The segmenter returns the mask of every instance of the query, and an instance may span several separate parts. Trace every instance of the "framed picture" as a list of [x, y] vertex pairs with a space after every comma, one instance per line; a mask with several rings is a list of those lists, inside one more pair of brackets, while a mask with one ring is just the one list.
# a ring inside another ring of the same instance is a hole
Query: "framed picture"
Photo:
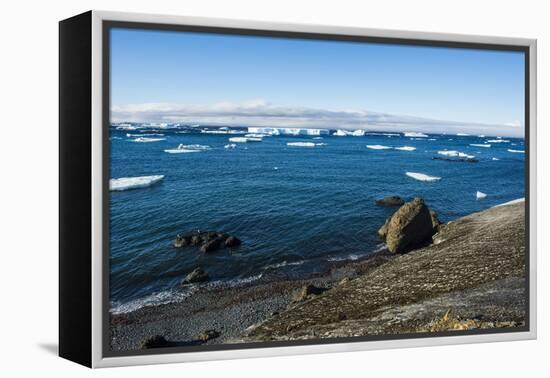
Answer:
[[98, 367], [527, 339], [536, 338], [536, 40], [429, 33], [91, 11], [60, 22], [60, 356], [87, 366]]

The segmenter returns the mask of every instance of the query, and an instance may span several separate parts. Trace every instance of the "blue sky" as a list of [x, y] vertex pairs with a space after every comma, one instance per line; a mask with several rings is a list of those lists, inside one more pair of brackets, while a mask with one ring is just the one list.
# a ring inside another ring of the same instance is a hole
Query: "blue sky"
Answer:
[[111, 33], [111, 94], [113, 120], [174, 121], [193, 121], [209, 123], [242, 123], [281, 126], [290, 118], [299, 125], [330, 127], [321, 121], [331, 119], [345, 128], [349, 119], [349, 127], [362, 127], [371, 122], [366, 115], [382, 113], [394, 117], [393, 122], [399, 125], [408, 116], [447, 121], [464, 131], [479, 132], [485, 124], [502, 127], [509, 133], [523, 134], [524, 104], [524, 58], [523, 53], [393, 45], [320, 41], [244, 36], [228, 36], [198, 33], [113, 29]]

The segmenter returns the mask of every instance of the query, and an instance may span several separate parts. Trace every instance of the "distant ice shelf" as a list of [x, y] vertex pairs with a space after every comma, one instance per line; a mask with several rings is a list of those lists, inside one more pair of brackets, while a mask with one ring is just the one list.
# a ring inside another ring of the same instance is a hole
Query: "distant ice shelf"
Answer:
[[297, 135], [314, 136], [329, 135], [330, 131], [327, 129], [305, 128], [286, 128], [264, 127], [248, 127], [248, 133], [254, 134], [277, 135], [288, 135], [297, 136]]

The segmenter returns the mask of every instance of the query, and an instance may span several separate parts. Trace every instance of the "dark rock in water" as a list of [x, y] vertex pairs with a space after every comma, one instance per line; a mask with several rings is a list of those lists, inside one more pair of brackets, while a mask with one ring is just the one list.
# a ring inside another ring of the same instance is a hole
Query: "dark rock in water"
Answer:
[[189, 235], [177, 235], [175, 240], [174, 245], [176, 248], [180, 248], [186, 246], [191, 245], [191, 236]]
[[420, 246], [430, 239], [435, 232], [432, 221], [432, 217], [428, 208], [422, 199], [417, 197], [412, 201], [405, 204], [398, 209], [392, 216], [387, 226], [386, 238], [385, 238], [389, 253], [395, 253], [406, 252], [415, 247]]
[[239, 246], [241, 243], [240, 239], [234, 236], [229, 236], [225, 241], [224, 243], [226, 247], [233, 248]]
[[325, 289], [317, 287], [313, 285], [309, 284], [309, 285], [304, 286], [297, 294], [293, 299], [297, 302], [306, 300], [309, 296], [315, 295], [319, 295], [325, 291]]
[[196, 234], [191, 236], [190, 244], [193, 245], [200, 245], [203, 241], [202, 235], [200, 234]]
[[222, 245], [222, 241], [224, 240], [220, 238], [216, 238], [205, 242], [200, 248], [201, 252], [205, 253], [209, 253], [218, 250]]
[[182, 285], [184, 285], [192, 283], [204, 282], [208, 280], [209, 278], [208, 274], [202, 269], [203, 268], [198, 267], [186, 276], [184, 280], [182, 281]]
[[165, 338], [164, 336], [160, 335], [156, 335], [151, 337], [150, 337], [143, 341], [141, 347], [141, 349], [149, 349], [154, 348], [165, 347], [169, 345], [169, 343]]
[[190, 233], [177, 235], [174, 244], [175, 248], [180, 248], [188, 246], [194, 246], [199, 247], [202, 252], [207, 253], [218, 250], [223, 247], [233, 248], [239, 246], [242, 242], [236, 237], [222, 232], [210, 231], [203, 231], [197, 230]]
[[378, 205], [385, 206], [400, 206], [404, 204], [405, 202], [401, 197], [397, 196], [388, 196], [381, 199], [376, 200], [376, 204]]
[[203, 341], [201, 342], [206, 342], [209, 340], [216, 338], [220, 336], [220, 332], [219, 332], [215, 330], [206, 330], [206, 331], [202, 333], [199, 337], [199, 340]]

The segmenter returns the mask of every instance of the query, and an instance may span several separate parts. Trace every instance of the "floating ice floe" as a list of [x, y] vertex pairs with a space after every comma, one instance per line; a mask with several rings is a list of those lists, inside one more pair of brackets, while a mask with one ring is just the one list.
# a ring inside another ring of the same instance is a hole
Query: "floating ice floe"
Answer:
[[326, 143], [322, 143], [304, 142], [289, 142], [288, 141], [287, 146], [296, 147], [308, 147], [310, 148], [320, 146], [326, 146]]
[[525, 153], [525, 151], [523, 150], [509, 149], [506, 151], [513, 153]]
[[477, 147], [490, 148], [491, 146], [491, 144], [477, 144], [473, 143], [475, 144], [470, 144], [470, 146]]
[[494, 161], [498, 161], [499, 159], [495, 157], [492, 157], [493, 162]]
[[233, 143], [229, 144], [228, 144], [223, 147], [226, 149], [233, 149], [237, 147], [237, 145]]
[[155, 138], [143, 137], [139, 137], [131, 140], [133, 141], [131, 142], [145, 143], [156, 142], [165, 140], [167, 138]]
[[406, 175], [417, 180], [421, 181], [432, 182], [437, 181], [441, 179], [441, 177], [431, 176], [422, 173], [412, 172], [406, 172]]
[[511, 140], [499, 139], [490, 139], [492, 140], [487, 140], [486, 143], [509, 143], [510, 141]]
[[121, 191], [133, 189], [144, 188], [152, 185], [160, 181], [164, 178], [164, 175], [153, 175], [151, 176], [127, 177], [114, 179], [110, 179], [109, 185], [111, 191]]
[[141, 137], [163, 137], [164, 135], [165, 134], [155, 133], [145, 133], [135, 134], [127, 133], [126, 136], [130, 138]]
[[248, 133], [250, 134], [245, 134], [244, 137], [251, 138], [262, 138], [268, 136], [270, 136], [270, 134], [264, 134], [252, 133]]
[[404, 135], [405, 137], [422, 138], [428, 138], [429, 136], [423, 133], [419, 132], [405, 132]]
[[116, 130], [137, 130], [137, 127], [129, 124], [121, 124], [116, 127]]
[[165, 149], [164, 152], [172, 154], [191, 153], [198, 152], [211, 149], [210, 148], [210, 146], [195, 144], [189, 145], [180, 144], [177, 148], [173, 149]]
[[261, 138], [249, 137], [233, 137], [229, 138], [229, 141], [233, 143], [241, 143], [256, 142], [260, 142], [264, 139]]
[[409, 146], [404, 146], [400, 147], [395, 147], [395, 150], [406, 151], [415, 151], [416, 149], [415, 147]]
[[467, 159], [474, 159], [475, 157], [476, 156], [466, 154], [466, 153], [461, 152], [453, 150], [442, 150], [444, 151], [439, 151], [437, 152], [438, 154], [450, 157], [464, 158]]
[[465, 133], [456, 133], [456, 136], [471, 136], [469, 134]]
[[484, 192], [477, 191], [476, 194], [476, 199], [482, 199], [487, 197], [487, 194], [483, 193]]
[[391, 149], [392, 147], [381, 145], [367, 145], [366, 147], [370, 149], [378, 150]]

